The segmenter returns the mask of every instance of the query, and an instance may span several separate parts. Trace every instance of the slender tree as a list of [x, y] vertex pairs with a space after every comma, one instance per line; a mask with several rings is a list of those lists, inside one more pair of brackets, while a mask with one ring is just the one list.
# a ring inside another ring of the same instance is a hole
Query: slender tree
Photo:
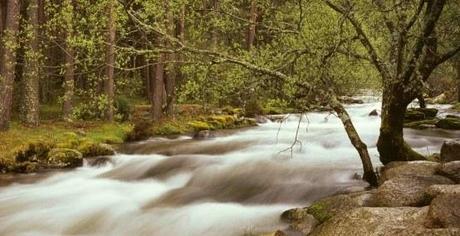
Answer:
[[72, 43], [74, 35], [74, 22], [73, 24], [75, 0], [65, 0], [63, 4], [64, 8], [65, 42], [65, 50], [64, 81], [64, 86], [63, 109], [63, 118], [68, 121], [71, 117], [73, 108], [73, 99], [75, 87], [75, 55], [73, 43]]
[[106, 119], [109, 121], [113, 121], [114, 115], [113, 103], [114, 99], [114, 76], [115, 54], [115, 39], [116, 35], [115, 12], [115, 0], [108, 0], [108, 13], [107, 32], [108, 30], [107, 37], [107, 41], [106, 64], [106, 77], [104, 81], [104, 91], [107, 98], [108, 104], [106, 110]]
[[22, 117], [24, 123], [28, 125], [35, 126], [39, 125], [40, 98], [39, 87], [39, 81], [41, 74], [42, 65], [41, 64], [42, 58], [39, 46], [40, 42], [39, 34], [39, 7], [40, 5], [38, 0], [29, 1], [29, 5], [27, 10], [28, 16], [28, 25], [27, 29], [29, 32], [27, 39], [28, 43], [25, 55], [25, 68], [27, 68], [24, 72], [24, 94], [23, 101], [24, 115]]
[[0, 79], [0, 131], [8, 130], [11, 117], [13, 97], [13, 85], [15, 76], [16, 54], [18, 30], [19, 30], [19, 23], [20, 11], [19, 0], [8, 0], [6, 6], [6, 14], [3, 34], [2, 35], [2, 46], [3, 50], [2, 59], [3, 63], [1, 72], [2, 72]]
[[251, 0], [250, 8], [249, 21], [249, 26], [246, 41], [246, 43], [248, 50], [252, 50], [251, 49], [254, 45], [256, 35], [257, 15], [257, 1], [255, 0]]

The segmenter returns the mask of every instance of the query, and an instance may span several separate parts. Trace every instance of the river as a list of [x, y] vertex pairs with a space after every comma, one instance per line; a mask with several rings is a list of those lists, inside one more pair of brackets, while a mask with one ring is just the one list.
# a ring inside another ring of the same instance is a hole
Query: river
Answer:
[[[361, 164], [356, 151], [352, 147], [339, 120], [333, 115], [323, 112], [313, 112], [303, 116], [291, 115], [283, 123], [269, 122], [250, 129], [218, 133], [216, 138], [205, 140], [194, 140], [188, 136], [175, 139], [156, 138], [123, 146], [121, 153], [92, 165], [87, 164], [75, 170], [48, 174], [30, 183], [20, 181], [0, 188], [0, 235], [117, 235], [196, 236], [210, 235], [229, 236], [271, 231], [283, 226], [279, 219], [280, 214], [285, 210], [295, 207], [304, 206], [319, 198], [339, 192], [356, 191], [364, 188], [368, 185], [359, 179]], [[369, 99], [367, 103], [346, 106], [363, 140], [367, 143], [375, 166], [379, 163], [375, 145], [378, 135], [380, 118], [368, 116], [369, 112], [380, 107], [380, 102]], [[405, 130], [405, 138], [419, 152], [428, 153], [438, 152], [444, 139], [460, 136], [458, 131], [433, 130]], [[438, 106], [443, 112], [447, 106]]]

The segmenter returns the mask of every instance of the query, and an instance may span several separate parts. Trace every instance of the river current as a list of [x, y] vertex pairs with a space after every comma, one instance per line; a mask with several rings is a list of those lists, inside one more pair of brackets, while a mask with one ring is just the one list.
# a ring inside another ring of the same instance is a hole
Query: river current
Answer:
[[[229, 236], [272, 231], [283, 226], [279, 219], [280, 214], [285, 210], [295, 207], [306, 206], [316, 199], [332, 194], [363, 189], [368, 185], [358, 178], [362, 172], [358, 155], [350, 143], [338, 118], [326, 112], [314, 112], [303, 115], [289, 115], [284, 122], [268, 122], [253, 128], [228, 132], [217, 132], [215, 139], [195, 140], [189, 137], [180, 137], [175, 139], [155, 138], [142, 142], [124, 145], [117, 155], [90, 163], [75, 170], [48, 174], [31, 183], [17, 182], [0, 187], [0, 235], [29, 235], [33, 236], [70, 235], [98, 235], [215, 236]], [[380, 109], [381, 103], [369, 98], [367, 103], [346, 106], [361, 137], [367, 144], [375, 166], [380, 166], [375, 145], [378, 135], [380, 120], [379, 116], [369, 116], [369, 111]], [[438, 152], [444, 139], [460, 137], [459, 131], [426, 130], [405, 130], [405, 139], [417, 150], [424, 153]], [[441, 110], [441, 116], [445, 115], [446, 106], [438, 106]]]

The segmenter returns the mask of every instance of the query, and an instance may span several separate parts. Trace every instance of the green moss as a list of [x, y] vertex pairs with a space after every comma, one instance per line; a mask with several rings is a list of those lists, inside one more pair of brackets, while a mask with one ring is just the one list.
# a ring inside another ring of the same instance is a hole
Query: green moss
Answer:
[[451, 110], [452, 109], [455, 111], [460, 112], [460, 102], [456, 103], [452, 106]]
[[317, 202], [313, 204], [308, 208], [307, 213], [308, 213], [314, 216], [317, 220], [321, 222], [321, 223], [324, 222], [332, 217], [328, 212], [328, 207], [324, 204], [326, 203], [319, 202]]
[[188, 125], [195, 131], [209, 130], [213, 130], [215, 128], [212, 125], [206, 122], [202, 121], [192, 121], [187, 123], [187, 125]]
[[86, 142], [81, 143], [77, 149], [78, 151], [82, 153], [83, 157], [88, 157], [105, 156], [112, 155], [115, 153], [113, 149], [110, 145], [106, 144], [98, 143], [94, 143], [90, 141], [86, 141]]
[[460, 119], [456, 118], [446, 118], [438, 121], [436, 125], [438, 128], [454, 130], [460, 130]]
[[172, 135], [183, 134], [189, 131], [188, 130], [183, 124], [173, 123], [165, 123], [165, 124], [156, 129], [154, 133], [157, 135]]
[[83, 163], [83, 154], [78, 151], [73, 149], [61, 148], [56, 148], [49, 151], [48, 158], [48, 162], [51, 166], [60, 167], [77, 167], [82, 165]]

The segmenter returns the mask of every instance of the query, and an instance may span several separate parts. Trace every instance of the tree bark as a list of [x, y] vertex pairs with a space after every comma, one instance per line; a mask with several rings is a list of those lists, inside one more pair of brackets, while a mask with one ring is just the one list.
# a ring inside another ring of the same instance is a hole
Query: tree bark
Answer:
[[457, 101], [460, 102], [460, 58], [458, 58], [455, 64], [456, 69], [457, 83]]
[[380, 135], [377, 143], [377, 147], [380, 154], [380, 159], [383, 164], [386, 164], [392, 161], [401, 161], [424, 160], [425, 158], [420, 154], [414, 151], [404, 140], [403, 133], [404, 119], [407, 107], [411, 100], [406, 100], [403, 96], [404, 92], [402, 91], [403, 87], [395, 85], [394, 87], [385, 89], [383, 93], [382, 110], [380, 131]]
[[24, 75], [24, 95], [23, 106], [24, 110], [23, 123], [32, 126], [37, 126], [39, 123], [40, 100], [39, 87], [40, 72], [41, 68], [40, 63], [41, 59], [41, 55], [39, 47], [39, 21], [38, 23], [39, 13], [38, 8], [39, 4], [38, 0], [31, 0], [27, 10], [28, 13], [30, 33], [28, 35], [28, 43], [25, 61], [25, 68], [27, 68]]
[[114, 117], [114, 110], [113, 106], [114, 98], [114, 75], [115, 53], [115, 38], [116, 34], [115, 15], [115, 11], [114, 0], [108, 0], [108, 23], [107, 21], [108, 27], [107, 41], [106, 68], [106, 77], [104, 83], [104, 91], [107, 98], [107, 102], [108, 102], [106, 110], [106, 120], [113, 121]]
[[362, 141], [354, 126], [348, 113], [340, 102], [333, 96], [332, 96], [330, 104], [340, 119], [352, 144], [358, 152], [362, 163], [364, 172], [363, 179], [368, 182], [372, 186], [378, 186], [377, 179], [376, 174], [375, 174], [371, 159], [367, 149], [367, 145]]
[[158, 59], [155, 70], [154, 90], [152, 98], [152, 117], [154, 121], [159, 121], [162, 117], [162, 111], [164, 88], [164, 63], [166, 55], [162, 53], [161, 53]]
[[66, 4], [66, 8], [68, 9], [67, 16], [65, 24], [66, 29], [65, 30], [66, 37], [65, 44], [65, 62], [64, 85], [63, 110], [63, 116], [64, 120], [68, 120], [71, 118], [73, 107], [73, 100], [75, 85], [75, 55], [74, 48], [72, 42], [74, 35], [74, 26], [73, 22], [74, 10], [75, 3], [74, 0], [66, 0], [64, 4]]
[[423, 94], [420, 94], [417, 98], [417, 99], [419, 103], [419, 107], [422, 108], [426, 108], [426, 102]]
[[250, 24], [249, 27], [246, 41], [247, 49], [250, 50], [251, 50], [254, 45], [256, 34], [257, 13], [257, 4], [256, 0], [251, 0], [250, 12], [249, 21]]
[[[167, 115], [174, 115], [174, 107], [176, 100], [176, 92], [175, 94], [176, 86], [176, 79], [178, 72], [177, 59], [178, 57], [176, 53], [170, 53], [169, 56], [169, 64], [167, 70], [167, 75], [165, 81], [166, 103], [165, 111]], [[167, 17], [168, 18], [166, 23], [170, 34], [174, 37], [176, 37], [176, 28], [174, 22], [174, 16], [170, 10]]]
[[11, 117], [13, 86], [15, 75], [16, 56], [17, 38], [19, 27], [19, 13], [20, 9], [19, 4], [19, 0], [7, 0], [7, 7], [4, 30], [3, 35], [3, 40], [9, 45], [2, 44], [4, 51], [2, 56], [4, 65], [3, 66], [2, 74], [0, 80], [0, 131], [8, 130]]

